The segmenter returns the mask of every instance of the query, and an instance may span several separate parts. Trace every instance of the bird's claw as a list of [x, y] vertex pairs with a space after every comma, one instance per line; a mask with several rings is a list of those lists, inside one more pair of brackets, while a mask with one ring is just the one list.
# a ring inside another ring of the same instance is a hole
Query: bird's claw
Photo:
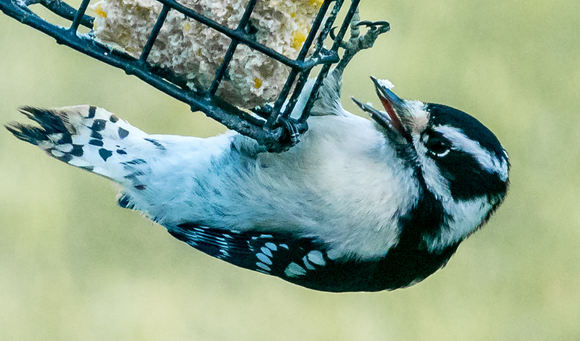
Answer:
[[[390, 31], [390, 26], [389, 22], [385, 21], [369, 22], [371, 21], [362, 21], [355, 24], [351, 28], [351, 38], [347, 41], [340, 41], [339, 46], [344, 49], [349, 50], [358, 45], [362, 45], [358, 49], [358, 51], [372, 47], [374, 43], [380, 34]], [[330, 38], [334, 41], [337, 39], [336, 35], [336, 31], [337, 27], [332, 27], [329, 33]], [[369, 31], [365, 34], [361, 36], [359, 30], [357, 29], [362, 26], [369, 27]]]
[[382, 31], [381, 34], [390, 30], [390, 23], [386, 21], [375, 21], [373, 22], [366, 20], [354, 24], [354, 26], [365, 26], [370, 28], [371, 30], [376, 29]]
[[[341, 63], [343, 68], [348, 63], [353, 56], [361, 50], [371, 48], [379, 35], [390, 30], [390, 24], [386, 21], [371, 21], [365, 20], [361, 21], [360, 18], [359, 8], [357, 7], [351, 19], [350, 26], [350, 38], [346, 42], [342, 40], [339, 42], [339, 46], [345, 50], [345, 54]], [[333, 27], [329, 32], [329, 36], [333, 41], [337, 41], [336, 27]], [[362, 35], [360, 33], [360, 26], [368, 27], [368, 31]]]
[[[372, 47], [379, 35], [390, 30], [390, 23], [386, 21], [376, 21], [360, 20], [359, 8], [357, 7], [352, 17], [350, 24], [350, 37], [348, 41], [341, 40], [338, 45], [342, 48], [345, 49], [347, 54], [353, 55], [357, 53], [358, 51]], [[336, 31], [337, 27], [332, 27], [328, 34], [333, 41], [337, 40]], [[364, 26], [369, 29], [366, 34], [360, 35], [360, 26]]]
[[[350, 37], [348, 41], [340, 41], [339, 46], [345, 50], [343, 57], [335, 69], [339, 72], [342, 72], [346, 66], [350, 61], [359, 51], [370, 48], [373, 46], [378, 36], [390, 30], [390, 24], [386, 21], [360, 21], [360, 17], [357, 10], [351, 21], [350, 30]], [[330, 30], [329, 35], [332, 40], [336, 41], [337, 37], [335, 31], [337, 27], [334, 27]], [[360, 35], [360, 27], [367, 27], [368, 31], [364, 34]]]
[[337, 28], [335, 25], [334, 28], [333, 26], [329, 32], [329, 35], [332, 40], [335, 41], [337, 37], [336, 38], [336, 34], [335, 32]]
[[[390, 23], [386, 21], [377, 21], [373, 22], [365, 20], [366, 21], [353, 22], [351, 25], [351, 38], [346, 42], [341, 42], [341, 47], [347, 50], [351, 50], [355, 53], [361, 50], [371, 48], [379, 35], [388, 32], [390, 29]], [[359, 27], [365, 26], [369, 29], [364, 35], [360, 35]], [[337, 38], [332, 34], [331, 34], [331, 38]], [[331, 33], [334, 33], [332, 29]]]
[[284, 151], [295, 145], [300, 141], [300, 136], [301, 132], [298, 126], [299, 124], [295, 119], [290, 118], [278, 117], [278, 121], [281, 125], [281, 127], [285, 130], [285, 134], [289, 140], [289, 144], [285, 146]]

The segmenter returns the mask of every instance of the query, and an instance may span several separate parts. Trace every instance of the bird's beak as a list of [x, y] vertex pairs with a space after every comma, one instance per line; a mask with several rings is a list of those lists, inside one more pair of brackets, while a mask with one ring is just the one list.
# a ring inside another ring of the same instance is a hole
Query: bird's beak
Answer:
[[400, 98], [378, 80], [371, 76], [371, 78], [374, 83], [376, 92], [386, 112], [383, 112], [376, 109], [353, 98], [352, 99], [361, 109], [369, 114], [373, 120], [374, 120], [388, 132], [395, 134], [397, 136], [391, 136], [405, 139], [409, 143], [413, 142], [411, 136], [405, 125], [406, 119], [408, 115], [408, 111], [405, 107], [405, 100]]

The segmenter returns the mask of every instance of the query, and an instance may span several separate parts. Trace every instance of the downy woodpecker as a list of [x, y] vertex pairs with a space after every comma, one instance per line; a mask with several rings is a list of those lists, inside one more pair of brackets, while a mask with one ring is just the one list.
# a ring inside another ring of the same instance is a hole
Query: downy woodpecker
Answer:
[[[276, 276], [293, 283], [313, 289], [334, 292], [394, 289], [409, 286], [422, 280], [444, 266], [462, 241], [482, 226], [503, 201], [508, 185], [509, 157], [492, 132], [470, 115], [448, 106], [401, 99], [392, 92], [387, 82], [372, 79], [385, 112], [355, 100], [359, 107], [370, 115], [372, 121], [346, 112], [340, 104], [340, 72], [327, 77], [308, 121], [309, 127], [298, 145], [283, 153], [269, 153], [252, 139], [233, 132], [209, 138], [203, 138], [147, 134], [102, 108], [86, 105], [56, 109], [22, 108], [21, 112], [41, 126], [12, 123], [7, 127], [17, 138], [36, 145], [52, 157], [119, 183], [123, 188], [117, 199], [121, 207], [139, 210], [164, 227], [176, 238], [207, 254], [244, 268]], [[306, 90], [296, 111], [300, 111], [310, 92]]]

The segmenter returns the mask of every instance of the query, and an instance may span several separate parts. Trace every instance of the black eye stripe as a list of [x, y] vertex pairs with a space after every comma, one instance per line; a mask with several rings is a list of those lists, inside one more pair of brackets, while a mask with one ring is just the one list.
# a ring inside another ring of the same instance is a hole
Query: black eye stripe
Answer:
[[462, 200], [470, 200], [477, 197], [485, 195], [500, 195], [505, 192], [507, 184], [500, 179], [497, 173], [492, 173], [482, 168], [480, 163], [471, 154], [460, 151], [456, 151], [445, 158], [440, 158], [436, 160], [442, 175], [449, 183], [449, 188], [453, 197]]

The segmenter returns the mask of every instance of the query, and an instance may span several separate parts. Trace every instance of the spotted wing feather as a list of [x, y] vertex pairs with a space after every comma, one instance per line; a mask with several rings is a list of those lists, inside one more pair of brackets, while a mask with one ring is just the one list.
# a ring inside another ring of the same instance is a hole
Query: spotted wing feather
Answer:
[[309, 272], [314, 272], [321, 269], [330, 261], [326, 255], [323, 246], [310, 238], [298, 238], [287, 234], [279, 233], [248, 231], [241, 232], [214, 228], [192, 223], [186, 223], [168, 230], [172, 235], [178, 239], [209, 255], [226, 261], [232, 264], [248, 269], [280, 277], [290, 281], [295, 281], [301, 278], [305, 278]]

